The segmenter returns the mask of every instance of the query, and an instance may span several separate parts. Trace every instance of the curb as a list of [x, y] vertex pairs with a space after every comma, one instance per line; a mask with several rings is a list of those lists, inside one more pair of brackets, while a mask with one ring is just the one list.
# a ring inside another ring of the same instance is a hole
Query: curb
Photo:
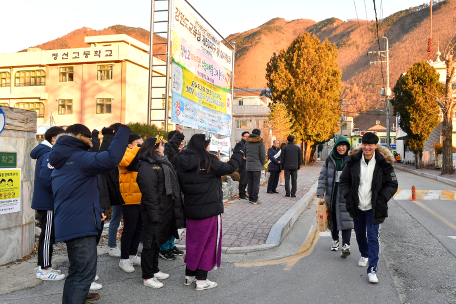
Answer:
[[[266, 250], [274, 248], [279, 246], [296, 221], [315, 197], [317, 192], [318, 182], [317, 180], [305, 195], [288, 210], [272, 227], [265, 244], [251, 246], [239, 247], [222, 247], [222, 253], [229, 254], [233, 254], [246, 253]], [[178, 249], [185, 249], [185, 245], [175, 244]]]
[[454, 186], [456, 187], [456, 181], [451, 179], [446, 178], [441, 176], [430, 174], [431, 173], [420, 172], [416, 170], [402, 167], [401, 166], [393, 165], [394, 168], [399, 170], [414, 174], [420, 176], [431, 179], [436, 180], [449, 185]]

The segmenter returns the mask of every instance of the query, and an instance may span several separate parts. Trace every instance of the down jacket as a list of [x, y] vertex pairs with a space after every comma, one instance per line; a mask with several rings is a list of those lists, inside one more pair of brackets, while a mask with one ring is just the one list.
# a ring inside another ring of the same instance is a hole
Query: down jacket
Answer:
[[98, 175], [116, 168], [121, 160], [128, 143], [130, 129], [125, 126], [121, 126], [107, 151], [98, 153], [88, 151], [92, 144], [90, 139], [79, 135], [65, 134], [60, 134], [49, 155], [49, 162], [54, 168], [51, 176], [53, 193], [55, 200], [54, 206], [55, 222], [55, 237], [57, 242], [70, 240], [81, 237], [98, 235], [97, 229], [101, 229], [101, 215], [102, 211], [99, 204], [99, 190]]
[[[372, 188], [372, 225], [382, 224], [388, 215], [388, 208], [387, 204], [397, 191], [398, 185], [397, 178], [392, 165], [395, 161], [393, 154], [386, 147], [378, 146], [375, 152], [376, 165], [373, 173]], [[358, 190], [360, 182], [360, 164], [363, 152], [361, 146], [350, 151], [348, 156], [345, 160], [346, 165], [341, 175], [339, 187], [341, 194], [346, 200], [346, 204], [347, 210], [352, 218], [358, 219], [358, 210], [359, 201]]]
[[264, 167], [265, 163], [266, 154], [265, 145], [262, 138], [255, 134], [251, 134], [246, 140], [245, 146], [246, 168], [247, 171], [262, 171]]
[[128, 205], [141, 204], [141, 192], [137, 183], [137, 176], [138, 172], [134, 171], [130, 171], [127, 169], [135, 158], [140, 148], [139, 146], [136, 146], [131, 149], [127, 147], [126, 151], [123, 158], [118, 167], [119, 171], [119, 175], [120, 191], [125, 204]]
[[[336, 162], [331, 152], [331, 154], [326, 160], [321, 170], [318, 182], [317, 196], [323, 195], [327, 204], [329, 213], [332, 213], [333, 203], [332, 205], [333, 199], [335, 182], [336, 174]], [[329, 229], [332, 231], [334, 223], [335, 225], [336, 223], [338, 231], [352, 229], [354, 228], [353, 221], [351, 217], [346, 208], [346, 199], [340, 195], [340, 191], [338, 191], [336, 201], [335, 209], [336, 215], [336, 219], [337, 223], [332, 222], [332, 216], [329, 217]]]
[[54, 168], [50, 165], [48, 160], [52, 145], [47, 141], [45, 140], [32, 150], [30, 154], [31, 158], [37, 160], [35, 170], [34, 190], [32, 203], [31, 208], [35, 210], [54, 210], [54, 198], [52, 192], [51, 179], [51, 175]]

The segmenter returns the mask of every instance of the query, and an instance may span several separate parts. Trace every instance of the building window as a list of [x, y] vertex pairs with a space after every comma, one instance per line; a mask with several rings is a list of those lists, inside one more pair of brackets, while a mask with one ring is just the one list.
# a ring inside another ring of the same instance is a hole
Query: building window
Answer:
[[343, 126], [342, 124], [341, 130], [347, 130], [347, 126], [345, 123]]
[[97, 114], [108, 114], [112, 113], [111, 107], [111, 103], [112, 99], [110, 98], [97, 98]]
[[382, 144], [386, 144], [386, 138], [380, 138], [380, 143]]
[[243, 99], [239, 99], [239, 106], [243, 106]]
[[0, 72], [0, 87], [9, 87], [10, 85], [10, 73], [8, 72]]
[[39, 118], [43, 118], [44, 116], [44, 112], [45, 106], [44, 108], [44, 103], [38, 102], [17, 102], [19, 103], [15, 103], [14, 107], [17, 108], [25, 109], [27, 110], [34, 111], [37, 113], [37, 117]]
[[97, 80], [111, 80], [112, 78], [112, 73], [113, 65], [99, 65], [98, 68], [98, 73]]
[[60, 71], [59, 76], [59, 82], [72, 82], [73, 80], [73, 67], [60, 67], [59, 70]]
[[362, 142], [362, 138], [358, 138], [358, 143], [361, 144]]
[[15, 86], [44, 86], [45, 84], [45, 71], [43, 70], [36, 70], [32, 71], [19, 71], [15, 73]]
[[236, 120], [236, 128], [248, 128], [248, 121], [246, 120]]
[[60, 99], [58, 100], [59, 108], [59, 113], [60, 115], [73, 114], [72, 103], [72, 99]]

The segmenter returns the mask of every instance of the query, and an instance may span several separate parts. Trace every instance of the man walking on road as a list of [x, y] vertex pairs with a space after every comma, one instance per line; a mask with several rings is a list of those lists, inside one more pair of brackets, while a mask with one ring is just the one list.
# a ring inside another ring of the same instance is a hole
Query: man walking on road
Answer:
[[248, 196], [246, 194], [247, 180], [246, 161], [245, 152], [245, 148], [246, 140], [249, 136], [250, 135], [248, 131], [244, 131], [243, 133], [242, 131], [242, 138], [240, 142], [239, 142], [241, 146], [241, 153], [243, 154], [243, 158], [241, 163], [239, 167], [240, 180], [239, 181], [239, 200], [248, 200]]
[[[302, 163], [302, 151], [300, 147], [294, 143], [294, 136], [290, 135], [287, 138], [288, 144], [282, 149], [281, 156], [281, 166], [284, 171], [285, 179], [285, 183], [286, 197], [296, 197], [297, 185], [297, 170], [299, 170]], [[292, 185], [291, 188], [291, 193], [290, 190], [290, 176]]]
[[280, 143], [279, 140], [274, 140], [273, 145], [268, 151], [268, 161], [269, 159], [268, 171], [270, 174], [268, 182], [267, 191], [270, 194], [279, 193], [276, 191], [278, 183], [281, 170], [280, 165], [280, 157], [281, 151], [279, 148]]
[[260, 136], [262, 132], [258, 129], [254, 129], [250, 135], [246, 140], [245, 148], [246, 162], [247, 177], [249, 198], [249, 202], [255, 205], [259, 204], [258, 199], [259, 188], [260, 182], [261, 172], [263, 169], [265, 162], [266, 151], [265, 150], [265, 145], [262, 138]]
[[354, 228], [361, 257], [358, 264], [361, 268], [369, 264], [367, 271], [369, 283], [378, 283], [377, 272], [377, 265], [379, 258], [379, 226], [387, 216], [387, 203], [397, 191], [398, 185], [397, 179], [392, 165], [395, 161], [393, 154], [386, 148], [378, 145], [378, 137], [373, 133], [369, 132], [364, 134], [362, 138], [362, 146], [351, 151], [345, 161], [346, 165], [340, 177], [340, 188], [341, 194], [346, 198], [346, 208], [350, 215], [354, 220]]

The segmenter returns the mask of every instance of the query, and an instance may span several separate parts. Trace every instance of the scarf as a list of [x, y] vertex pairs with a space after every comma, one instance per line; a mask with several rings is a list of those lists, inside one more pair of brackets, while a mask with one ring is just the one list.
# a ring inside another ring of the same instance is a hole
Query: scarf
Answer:
[[172, 165], [166, 156], [158, 156], [154, 159], [148, 157], [148, 161], [152, 163], [155, 162], [161, 164], [164, 171], [165, 181], [165, 185], [166, 195], [171, 195], [174, 200], [181, 197], [181, 192], [176, 173]]

